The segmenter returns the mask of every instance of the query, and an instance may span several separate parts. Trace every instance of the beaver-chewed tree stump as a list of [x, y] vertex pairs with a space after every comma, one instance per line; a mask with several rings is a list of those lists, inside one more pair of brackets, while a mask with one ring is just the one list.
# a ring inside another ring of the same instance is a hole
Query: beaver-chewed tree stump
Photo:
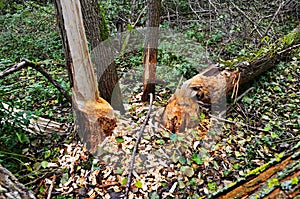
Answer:
[[218, 106], [229, 92], [232, 92], [236, 96], [239, 86], [248, 82], [267, 71], [289, 55], [292, 50], [299, 48], [300, 38], [300, 25], [290, 33], [279, 39], [272, 44], [262, 48], [257, 51], [256, 54], [253, 53], [231, 61], [225, 61], [221, 63], [221, 67], [216, 67], [216, 65], [212, 65], [204, 71], [188, 80], [184, 82], [181, 88], [177, 89], [176, 91], [169, 100], [162, 115], [164, 126], [172, 132], [178, 132], [190, 127], [197, 125], [199, 110], [199, 105], [214, 105]]

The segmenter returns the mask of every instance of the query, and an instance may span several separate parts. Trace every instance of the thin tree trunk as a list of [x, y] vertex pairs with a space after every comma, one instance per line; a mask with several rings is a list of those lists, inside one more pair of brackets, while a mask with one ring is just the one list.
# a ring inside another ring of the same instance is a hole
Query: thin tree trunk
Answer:
[[69, 44], [68, 45], [66, 30], [64, 26], [64, 21], [62, 13], [62, 9], [61, 4], [59, 0], [53, 0], [56, 12], [56, 18], [57, 24], [59, 28], [60, 34], [61, 35], [64, 52], [66, 64], [68, 72], [68, 76], [70, 81], [70, 88], [74, 87], [73, 86], [73, 77], [71, 69], [72, 57], [71, 59]]
[[147, 32], [145, 45], [145, 49], [143, 62], [144, 66], [143, 79], [143, 83], [144, 89], [142, 97], [142, 101], [149, 101], [149, 95], [150, 93], [155, 94], [156, 72], [157, 54], [158, 42], [159, 30], [160, 18], [161, 0], [147, 0], [148, 11], [147, 14]]

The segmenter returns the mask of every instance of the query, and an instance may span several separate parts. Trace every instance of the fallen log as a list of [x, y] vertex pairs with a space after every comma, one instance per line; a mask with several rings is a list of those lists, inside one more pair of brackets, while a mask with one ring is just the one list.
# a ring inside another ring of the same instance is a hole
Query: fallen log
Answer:
[[0, 165], [0, 198], [3, 199], [28, 199], [34, 199], [36, 198], [33, 193], [32, 191], [27, 190], [25, 186], [19, 182], [15, 176], [9, 171]]
[[294, 49], [299, 48], [300, 38], [300, 26], [298, 26], [290, 33], [279, 39], [272, 44], [258, 50], [255, 54], [251, 53], [233, 61], [223, 61], [217, 65], [218, 64], [212, 65], [204, 71], [188, 80], [178, 89], [176, 91], [169, 100], [163, 112], [162, 118], [164, 126], [172, 132], [178, 132], [197, 125], [198, 123], [199, 108], [209, 107], [220, 113], [226, 108], [226, 96], [232, 91], [232, 97], [237, 95], [239, 86], [248, 82], [267, 71], [274, 66]]
[[[45, 135], [57, 134], [58, 135], [65, 135], [69, 133], [69, 126], [63, 123], [56, 122], [52, 120], [36, 116], [37, 115], [30, 115], [30, 119], [26, 114], [26, 111], [14, 108], [9, 106], [9, 105], [2, 102], [2, 104], [0, 104], [0, 108], [2, 106], [3, 110], [1, 111], [5, 111], [15, 117], [18, 117], [19, 121], [24, 119], [29, 121], [29, 125], [19, 124], [19, 125], [23, 130], [32, 134]], [[1, 118], [0, 123], [9, 122], [7, 123], [13, 124], [13, 120], [8, 120], [4, 118]], [[21, 115], [18, 113], [22, 113]]]
[[255, 169], [250, 172], [244, 177], [233, 183], [227, 187], [207, 197], [210, 198], [227, 199], [234, 198], [268, 198], [272, 199], [281, 198], [294, 198], [300, 194], [300, 142], [298, 142], [293, 148], [284, 153], [280, 154], [275, 158], [269, 162]]

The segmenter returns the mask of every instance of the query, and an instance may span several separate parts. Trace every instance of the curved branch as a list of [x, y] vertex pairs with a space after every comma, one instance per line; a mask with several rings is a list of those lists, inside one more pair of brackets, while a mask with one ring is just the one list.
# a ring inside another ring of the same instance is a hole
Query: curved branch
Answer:
[[10, 68], [2, 72], [0, 72], [0, 78], [3, 78], [13, 73], [29, 66], [33, 68], [39, 72], [50, 82], [58, 89], [67, 100], [67, 101], [71, 103], [72, 102], [72, 98], [71, 97], [68, 93], [53, 77], [45, 70], [40, 66], [47, 64], [42, 62], [35, 63], [31, 61], [25, 59], [20, 62], [21, 63], [16, 64]]

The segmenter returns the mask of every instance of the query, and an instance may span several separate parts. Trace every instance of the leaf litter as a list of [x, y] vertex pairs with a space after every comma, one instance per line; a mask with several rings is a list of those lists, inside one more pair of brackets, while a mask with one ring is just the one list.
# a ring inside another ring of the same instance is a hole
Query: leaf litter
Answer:
[[[227, 111], [227, 119], [233, 121], [232, 123], [220, 122], [223, 133], [216, 137], [215, 143], [209, 143], [209, 147], [205, 147], [209, 139], [205, 139], [212, 133], [206, 127], [212, 123], [208, 118], [202, 117], [200, 126], [196, 129], [190, 129], [185, 132], [174, 134], [165, 129], [156, 118], [161, 106], [157, 105], [140, 143], [136, 157], [132, 183], [130, 189], [129, 198], [188, 198], [205, 197], [212, 193], [225, 187], [244, 176], [252, 170], [264, 164], [299, 141], [300, 80], [299, 55], [288, 63], [280, 63], [276, 68], [260, 78], [254, 86], [255, 88]], [[138, 132], [147, 112], [147, 105], [139, 102], [138, 95], [129, 106], [129, 119], [116, 113], [118, 124], [112, 136], [108, 137], [104, 145], [100, 149], [97, 157], [92, 157], [83, 144], [78, 141], [66, 144], [61, 148], [57, 163], [62, 170], [61, 175], [56, 180], [52, 196], [63, 196], [77, 198], [122, 198], [126, 184], [130, 157]], [[47, 188], [51, 180], [49, 176], [43, 182]], [[258, 131], [246, 126], [257, 127]], [[247, 125], [240, 126], [239, 122]]]

